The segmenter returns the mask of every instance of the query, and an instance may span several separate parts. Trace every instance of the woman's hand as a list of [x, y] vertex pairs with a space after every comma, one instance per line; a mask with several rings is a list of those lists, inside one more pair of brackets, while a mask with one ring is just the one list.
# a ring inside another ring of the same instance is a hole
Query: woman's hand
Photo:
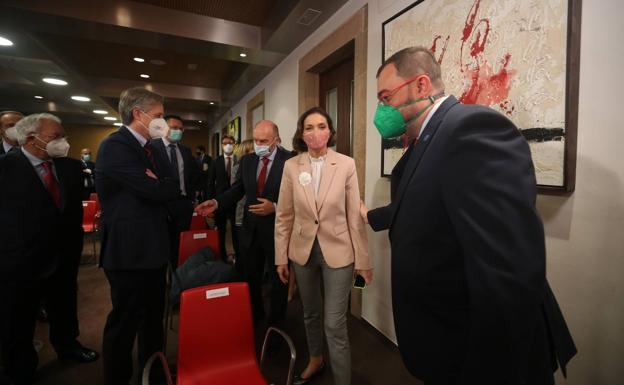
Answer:
[[365, 224], [368, 224], [368, 213], [369, 209], [366, 206], [363, 201], [360, 201], [360, 214]]
[[371, 283], [373, 280], [373, 270], [371, 269], [367, 269], [369, 270], [356, 270], [355, 273], [356, 275], [360, 275], [364, 278], [365, 282], [367, 285]]
[[289, 280], [289, 269], [288, 264], [284, 264], [282, 265], [278, 265], [277, 268], [277, 273], [282, 283], [287, 284]]

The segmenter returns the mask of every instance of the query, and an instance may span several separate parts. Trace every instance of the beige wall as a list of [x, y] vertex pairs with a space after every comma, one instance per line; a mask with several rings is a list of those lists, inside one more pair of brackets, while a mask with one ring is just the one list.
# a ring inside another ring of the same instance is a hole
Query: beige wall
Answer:
[[[97, 151], [102, 140], [103, 140], [113, 132], [117, 130], [117, 127], [111, 126], [94, 126], [72, 125], [66, 125], [64, 127], [69, 138], [70, 146], [69, 157], [80, 159], [80, 151], [84, 148], [90, 148], [92, 152], [92, 157], [95, 162], [97, 155]], [[194, 150], [197, 145], [202, 144], [208, 149], [208, 129], [202, 130], [185, 130], [182, 143]]]
[[70, 144], [70, 149], [69, 156], [73, 158], [80, 159], [80, 151], [84, 148], [89, 148], [92, 152], [92, 157], [94, 161], [97, 157], [97, 151], [101, 142], [113, 132], [117, 130], [117, 128], [113, 126], [96, 126], [74, 125], [64, 125], [65, 130]]
[[[545, 222], [548, 254], [548, 277], [566, 317], [580, 352], [569, 366], [569, 380], [557, 379], [559, 385], [615, 385], [624, 382], [624, 335], [622, 331], [624, 323], [624, 185], [624, 130], [620, 129], [621, 91], [623, 87], [619, 69], [624, 68], [624, 45], [619, 41], [622, 31], [620, 17], [624, 12], [624, 2], [613, 0], [586, 1], [583, 9], [577, 176], [577, 190], [571, 197], [539, 196], [538, 208]], [[283, 141], [289, 148], [297, 119], [298, 103], [298, 60], [368, 2], [368, 116], [366, 162], [366, 203], [373, 208], [389, 202], [389, 182], [380, 177], [380, 138], [372, 123], [375, 106], [375, 72], [381, 61], [381, 26], [383, 22], [410, 4], [414, 0], [351, 0], [312, 35], [240, 101], [215, 127], [219, 129], [233, 116], [240, 115], [245, 128], [246, 102], [261, 90], [265, 89], [265, 118], [274, 120], [280, 127]], [[390, 290], [389, 249], [387, 233], [369, 233], [370, 247], [375, 265], [376, 282], [363, 292], [363, 317], [391, 339], [395, 339], [392, 317]]]

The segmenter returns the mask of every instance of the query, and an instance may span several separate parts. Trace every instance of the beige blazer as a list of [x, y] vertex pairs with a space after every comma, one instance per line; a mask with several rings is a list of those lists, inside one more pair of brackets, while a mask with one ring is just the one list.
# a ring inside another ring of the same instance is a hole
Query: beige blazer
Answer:
[[285, 162], [276, 214], [275, 235], [275, 265], [285, 265], [289, 259], [303, 266], [308, 261], [315, 238], [317, 237], [326, 262], [331, 268], [339, 268], [354, 263], [356, 269], [366, 270], [372, 268], [368, 252], [368, 243], [365, 225], [359, 213], [360, 197], [355, 163], [353, 159], [329, 149], [322, 169], [318, 198], [315, 198], [311, 164], [308, 153], [303, 153]]

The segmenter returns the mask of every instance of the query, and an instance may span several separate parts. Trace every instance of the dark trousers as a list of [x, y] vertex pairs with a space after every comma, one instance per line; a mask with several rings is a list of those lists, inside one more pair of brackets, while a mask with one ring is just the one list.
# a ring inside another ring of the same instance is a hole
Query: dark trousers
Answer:
[[163, 323], [166, 267], [160, 269], [123, 271], [104, 270], [111, 286], [111, 298], [113, 307], [107, 319], [103, 339], [103, 360], [105, 384], [110, 385], [128, 385], [132, 376], [133, 367], [132, 360], [132, 353], [135, 337], [137, 337], [139, 370], [142, 370], [145, 363], [153, 353], [162, 350], [163, 342]]
[[236, 210], [232, 209], [225, 212], [220, 213], [216, 214], [215, 219], [215, 223], [219, 232], [220, 249], [221, 257], [223, 261], [227, 262], [226, 240], [227, 224], [229, 222], [232, 229], [232, 241], [235, 252], [235, 255], [238, 260], [239, 256], [238, 233], [234, 231], [235, 227], [235, 222]]
[[193, 211], [193, 204], [191, 200], [186, 198], [183, 198], [169, 203], [168, 208], [170, 215], [172, 219], [169, 224], [169, 228], [171, 241], [171, 262], [173, 267], [177, 266], [178, 257], [179, 253], [180, 233], [190, 229]]
[[[249, 285], [253, 313], [254, 323], [257, 323], [265, 318], [265, 309], [263, 303], [263, 295], [262, 286], [266, 263], [267, 260], [274, 261], [275, 256], [274, 247], [274, 240], [273, 236], [262, 236], [256, 228], [252, 234], [249, 234], [243, 230], [242, 237], [250, 236], [252, 237], [244, 242], [250, 246], [242, 253], [241, 251], [243, 266], [236, 269], [241, 269], [244, 273], [245, 279]], [[288, 285], [283, 284], [279, 279], [273, 262], [271, 267], [267, 272], [269, 278], [270, 292], [269, 298], [270, 302], [270, 308], [268, 318], [269, 325], [275, 325], [280, 323], [284, 319], [286, 310], [288, 293]]]
[[62, 354], [64, 350], [70, 349], [79, 344], [76, 339], [79, 334], [77, 314], [77, 287], [78, 259], [69, 261], [62, 261], [54, 273], [48, 278], [26, 282], [8, 281], [3, 279], [0, 285], [0, 308], [4, 310], [0, 320], [0, 346], [2, 353], [2, 361], [6, 374], [12, 379], [15, 384], [27, 384], [31, 382], [38, 365], [38, 357], [33, 345], [33, 341], [38, 308], [43, 300], [48, 313], [49, 329], [49, 339], [58, 354]]

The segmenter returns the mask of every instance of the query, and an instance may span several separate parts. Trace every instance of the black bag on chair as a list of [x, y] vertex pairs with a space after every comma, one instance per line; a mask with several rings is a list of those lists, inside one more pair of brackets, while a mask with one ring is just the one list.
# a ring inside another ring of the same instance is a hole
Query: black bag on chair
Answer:
[[183, 290], [204, 286], [210, 284], [233, 282], [237, 281], [238, 277], [234, 266], [230, 265], [219, 260], [215, 260], [214, 255], [211, 249], [206, 247], [191, 255], [184, 264], [178, 267], [172, 274], [172, 284], [170, 294], [171, 305], [175, 307], [179, 305], [181, 294]]

